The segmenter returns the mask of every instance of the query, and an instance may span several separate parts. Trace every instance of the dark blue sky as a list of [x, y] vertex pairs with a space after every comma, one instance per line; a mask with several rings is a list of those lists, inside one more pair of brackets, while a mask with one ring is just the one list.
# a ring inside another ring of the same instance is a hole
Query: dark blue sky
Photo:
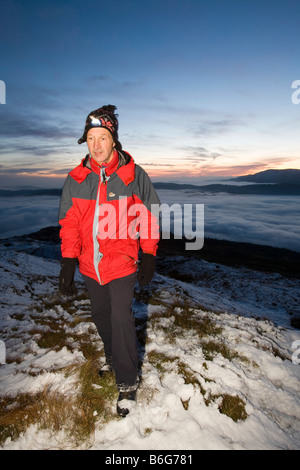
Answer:
[[114, 104], [118, 107], [121, 143], [155, 180], [188, 180], [199, 181], [203, 178], [243, 174], [271, 168], [300, 168], [300, 149], [299, 140], [300, 106], [292, 102], [292, 82], [300, 79], [300, 2], [296, 0], [189, 0], [183, 1], [171, 0], [76, 1], [12, 0], [2, 4], [0, 24], [0, 79], [6, 83], [6, 104], [0, 104], [0, 156], [1, 184], [40, 184], [42, 175], [44, 185], [60, 184], [67, 171], [79, 163], [87, 148], [76, 143], [82, 133], [86, 114], [104, 104]]

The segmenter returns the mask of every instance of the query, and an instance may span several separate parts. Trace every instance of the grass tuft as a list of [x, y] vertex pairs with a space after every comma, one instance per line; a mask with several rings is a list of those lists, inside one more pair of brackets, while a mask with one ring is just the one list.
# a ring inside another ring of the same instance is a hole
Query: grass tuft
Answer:
[[219, 406], [219, 412], [228, 416], [236, 422], [239, 421], [245, 421], [248, 416], [245, 409], [246, 404], [240, 397], [236, 396], [232, 396], [228, 394], [223, 394], [221, 403]]
[[48, 430], [54, 433], [63, 432], [66, 436], [70, 445], [75, 447], [81, 444], [88, 443], [94, 433], [96, 424], [104, 423], [116, 417], [111, 408], [111, 403], [117, 396], [118, 392], [115, 385], [113, 374], [109, 375], [104, 379], [99, 377], [97, 363], [98, 358], [93, 358], [79, 366], [65, 369], [66, 375], [77, 374], [78, 380], [74, 387], [74, 392], [68, 395], [62, 393], [57, 390], [53, 391], [50, 387], [46, 387], [41, 391], [34, 393], [24, 393], [14, 397], [7, 396], [0, 398], [0, 444], [4, 443], [9, 437], [13, 441], [31, 425], [36, 425], [41, 430]]

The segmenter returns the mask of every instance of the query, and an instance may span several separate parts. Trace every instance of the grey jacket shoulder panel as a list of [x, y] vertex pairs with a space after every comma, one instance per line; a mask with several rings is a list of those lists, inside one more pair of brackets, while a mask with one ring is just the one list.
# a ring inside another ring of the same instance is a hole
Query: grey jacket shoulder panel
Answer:
[[90, 200], [96, 200], [97, 196], [97, 189], [99, 178], [95, 173], [90, 173], [82, 183], [79, 183], [75, 180], [69, 175], [67, 177], [64, 184], [62, 194], [60, 201], [59, 211], [59, 215], [58, 219], [61, 220], [65, 217], [68, 211], [73, 205], [73, 198], [76, 198]]
[[133, 191], [139, 198], [144, 204], [148, 210], [151, 210], [151, 205], [153, 204], [159, 205], [160, 201], [155, 190], [150, 178], [144, 169], [138, 165], [136, 165], [136, 169], [135, 180], [131, 183], [133, 186]]
[[58, 219], [59, 221], [65, 217], [68, 211], [71, 207], [73, 205], [70, 188], [70, 185], [72, 178], [68, 175], [65, 181], [60, 201], [59, 212]]

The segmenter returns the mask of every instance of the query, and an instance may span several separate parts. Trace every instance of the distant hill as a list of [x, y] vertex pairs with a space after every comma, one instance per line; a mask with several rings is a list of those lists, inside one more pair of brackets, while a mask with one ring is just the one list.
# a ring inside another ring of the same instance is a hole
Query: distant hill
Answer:
[[232, 181], [243, 182], [264, 183], [287, 184], [300, 184], [300, 170], [296, 169], [285, 169], [281, 170], [266, 170], [255, 174], [242, 176], [230, 179]]
[[30, 189], [8, 190], [0, 190], [0, 197], [5, 197], [9, 198], [14, 197], [22, 197], [43, 196], [61, 196], [62, 190], [63, 189], [53, 188], [55, 189], [49, 188], [40, 188], [36, 189]]
[[287, 195], [300, 196], [300, 184], [247, 184], [243, 185], [217, 184], [212, 184], [200, 186], [194, 185], [161, 182], [157, 182], [153, 184], [156, 190], [176, 190], [174, 191], [186, 190], [204, 193], [223, 193], [247, 195]]
[[286, 169], [282, 170], [268, 170], [256, 173], [257, 174], [247, 175], [229, 179], [228, 182], [238, 182], [253, 183], [242, 185], [226, 184], [222, 183], [218, 184], [196, 185], [192, 184], [184, 184], [164, 182], [158, 182], [154, 183], [154, 187], [158, 190], [166, 189], [169, 190], [191, 190], [201, 192], [219, 193], [222, 192], [233, 194], [266, 195], [300, 195], [300, 170], [296, 169]]

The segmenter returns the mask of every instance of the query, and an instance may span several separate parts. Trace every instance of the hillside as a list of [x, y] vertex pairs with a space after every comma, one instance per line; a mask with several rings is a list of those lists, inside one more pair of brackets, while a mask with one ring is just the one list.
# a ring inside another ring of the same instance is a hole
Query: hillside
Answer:
[[146, 289], [137, 287], [133, 308], [138, 336], [141, 367], [141, 382], [136, 406], [126, 419], [117, 418], [115, 410], [116, 392], [112, 376], [104, 380], [98, 377], [97, 370], [103, 358], [103, 346], [91, 321], [89, 301], [80, 275], [76, 274], [78, 295], [71, 299], [60, 295], [57, 290], [59, 261], [53, 257], [55, 243], [43, 240], [31, 239], [37, 253], [49, 254], [48, 259], [27, 253], [30, 243], [23, 239], [1, 246], [0, 289], [2, 302], [0, 314], [1, 340], [6, 344], [6, 363], [0, 366], [0, 442], [3, 450], [72, 449], [87, 449], [118, 452], [129, 450], [172, 450], [229, 449], [300, 449], [300, 371], [295, 341], [300, 341], [300, 331], [291, 326], [290, 319], [299, 316], [299, 281], [274, 272], [266, 273], [251, 269], [181, 256], [169, 248], [169, 253], [161, 252], [154, 279]]
[[[291, 250], [256, 244], [214, 239], [205, 237], [204, 245], [202, 249], [197, 251], [186, 251], [185, 248], [186, 239], [167, 239], [161, 238], [159, 242], [158, 258], [158, 262], [166, 257], [176, 255], [201, 259], [211, 262], [223, 264], [233, 267], [248, 267], [259, 271], [268, 272], [277, 272], [288, 277], [300, 278], [300, 253]], [[59, 226], [51, 226], [27, 235], [14, 237], [8, 240], [0, 240], [0, 244], [15, 250], [21, 250], [33, 255], [54, 259], [60, 259], [61, 254], [60, 249]]]

